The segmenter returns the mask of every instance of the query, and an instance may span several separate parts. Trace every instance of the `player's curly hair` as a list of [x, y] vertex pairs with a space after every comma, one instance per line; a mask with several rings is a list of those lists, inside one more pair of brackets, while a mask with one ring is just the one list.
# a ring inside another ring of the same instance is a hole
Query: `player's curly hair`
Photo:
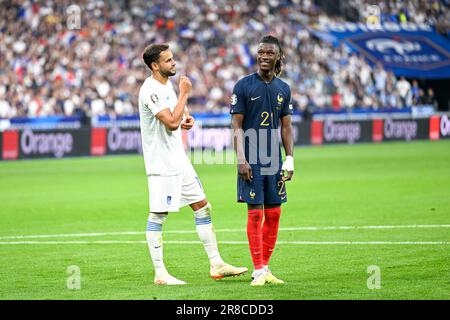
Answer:
[[280, 59], [276, 62], [275, 67], [275, 75], [279, 77], [282, 73], [284, 62], [285, 56], [278, 38], [275, 37], [271, 35], [266, 35], [261, 39], [260, 43], [269, 43], [277, 45], [279, 49], [280, 55]]

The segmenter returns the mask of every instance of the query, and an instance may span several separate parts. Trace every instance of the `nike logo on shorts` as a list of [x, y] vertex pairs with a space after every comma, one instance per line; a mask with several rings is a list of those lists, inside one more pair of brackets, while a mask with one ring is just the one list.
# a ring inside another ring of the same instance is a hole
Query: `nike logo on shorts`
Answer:
[[262, 96], [258, 96], [256, 97], [251, 97], [251, 101], [257, 100], [257, 99], [261, 97]]

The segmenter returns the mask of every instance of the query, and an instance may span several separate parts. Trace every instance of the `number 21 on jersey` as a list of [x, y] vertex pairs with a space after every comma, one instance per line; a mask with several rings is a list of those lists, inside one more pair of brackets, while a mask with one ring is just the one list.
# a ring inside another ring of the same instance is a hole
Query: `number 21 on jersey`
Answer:
[[[271, 120], [273, 119], [273, 115], [272, 111], [269, 115], [269, 112], [265, 111], [261, 113], [262, 122], [261, 120], [260, 126], [269, 126], [269, 121]], [[269, 120], [269, 116], [271, 119]]]

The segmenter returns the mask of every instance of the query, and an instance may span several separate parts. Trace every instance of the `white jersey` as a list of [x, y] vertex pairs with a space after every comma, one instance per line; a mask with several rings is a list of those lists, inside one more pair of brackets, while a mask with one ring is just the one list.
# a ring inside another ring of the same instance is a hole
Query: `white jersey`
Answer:
[[189, 160], [184, 150], [181, 131], [180, 127], [173, 131], [169, 130], [165, 126], [155, 115], [168, 107], [172, 113], [177, 103], [177, 97], [170, 80], [165, 85], [156, 80], [152, 77], [148, 77], [144, 82], [140, 89], [139, 96], [139, 103], [140, 125], [144, 160], [147, 175], [176, 175], [182, 173], [186, 167], [186, 164]]

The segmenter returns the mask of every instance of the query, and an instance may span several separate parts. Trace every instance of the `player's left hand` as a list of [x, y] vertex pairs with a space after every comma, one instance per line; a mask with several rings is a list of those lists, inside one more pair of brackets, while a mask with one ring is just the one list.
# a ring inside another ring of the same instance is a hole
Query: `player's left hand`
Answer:
[[187, 130], [191, 129], [193, 126], [195, 122], [195, 118], [190, 115], [188, 115], [181, 123], [181, 128]]
[[[294, 173], [294, 160], [292, 156], [288, 155], [283, 163], [282, 168], [283, 177], [282, 178], [283, 181], [289, 181], [291, 180]], [[287, 170], [287, 176], [285, 173]]]

